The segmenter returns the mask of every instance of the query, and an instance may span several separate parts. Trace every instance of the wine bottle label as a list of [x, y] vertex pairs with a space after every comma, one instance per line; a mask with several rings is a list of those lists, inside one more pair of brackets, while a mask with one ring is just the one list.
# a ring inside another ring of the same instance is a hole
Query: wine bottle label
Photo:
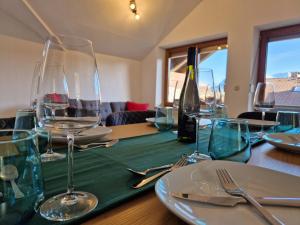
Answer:
[[191, 65], [188, 66], [189, 75], [190, 77], [189, 78], [190, 80], [194, 80], [195, 75], [193, 66]]
[[179, 127], [178, 132], [178, 136], [181, 141], [185, 142], [189, 142], [191, 143], [196, 141], [196, 123], [195, 119], [185, 114], [182, 115], [178, 125]]

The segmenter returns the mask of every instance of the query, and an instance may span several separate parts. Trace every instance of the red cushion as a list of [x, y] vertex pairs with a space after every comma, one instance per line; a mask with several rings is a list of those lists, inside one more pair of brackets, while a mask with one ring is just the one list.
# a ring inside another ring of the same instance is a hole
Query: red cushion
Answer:
[[141, 103], [131, 102], [127, 102], [127, 110], [130, 111], [147, 111], [149, 106], [149, 104], [147, 103]]
[[52, 102], [59, 103], [64, 103], [62, 102], [66, 101], [67, 95], [60, 94], [54, 93], [50, 94], [48, 94], [46, 95], [46, 99]]

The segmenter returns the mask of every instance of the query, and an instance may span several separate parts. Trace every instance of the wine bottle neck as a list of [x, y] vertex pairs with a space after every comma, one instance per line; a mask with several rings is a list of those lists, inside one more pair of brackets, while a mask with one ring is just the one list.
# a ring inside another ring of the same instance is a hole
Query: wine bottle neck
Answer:
[[188, 69], [189, 73], [188, 71], [189, 77], [190, 80], [194, 80], [195, 78], [194, 66], [193, 65], [189, 65], [187, 69]]
[[195, 66], [196, 58], [196, 48], [194, 47], [190, 47], [192, 48], [188, 48], [187, 64], [188, 66], [192, 65], [190, 66]]

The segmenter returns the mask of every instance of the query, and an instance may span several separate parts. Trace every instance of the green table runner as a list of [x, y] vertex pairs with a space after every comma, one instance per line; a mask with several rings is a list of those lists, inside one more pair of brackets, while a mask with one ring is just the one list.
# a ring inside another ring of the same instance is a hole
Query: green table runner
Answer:
[[[75, 190], [88, 192], [92, 193], [98, 197], [99, 201], [97, 208], [88, 215], [76, 221], [78, 223], [83, 221], [106, 210], [130, 199], [142, 192], [148, 189], [153, 188], [154, 182], [140, 189], [134, 189], [130, 187], [142, 178], [129, 173], [126, 169], [128, 167], [142, 170], [151, 167], [176, 162], [182, 154], [189, 154], [193, 152], [195, 144], [185, 144], [181, 143], [176, 140], [177, 136], [170, 132], [164, 132], [158, 134], [150, 135], [122, 140], [117, 144], [110, 148], [97, 148], [82, 152], [75, 152], [74, 157], [74, 178]], [[67, 163], [65, 159], [60, 161], [52, 162], [43, 164], [43, 173], [45, 181], [45, 193], [47, 198], [66, 191], [67, 181]], [[52, 224], [55, 222], [44, 220], [40, 215], [36, 214], [29, 223], [37, 225]], [[60, 224], [69, 224], [75, 221], [69, 222], [56, 222]]]
[[[90, 192], [97, 196], [99, 200], [98, 206], [88, 215], [75, 221], [61, 222], [56, 222], [58, 224], [80, 223], [104, 211], [130, 199], [147, 190], [153, 188], [154, 182], [140, 189], [134, 189], [130, 187], [142, 178], [132, 174], [125, 169], [128, 167], [139, 170], [143, 170], [147, 168], [176, 162], [180, 158], [182, 154], [191, 154], [195, 148], [195, 144], [184, 144], [177, 141], [177, 136], [171, 132], [161, 132], [161, 133], [139, 137], [131, 138], [122, 140], [117, 144], [110, 148], [96, 148], [88, 150], [84, 152], [75, 152], [74, 157], [74, 178], [75, 190]], [[43, 164], [43, 173], [45, 181], [45, 191], [46, 199], [52, 196], [66, 191], [67, 181], [67, 163], [65, 159], [60, 161], [50, 162]], [[55, 224], [55, 222], [45, 220], [37, 213], [29, 223], [34, 225]], [[207, 149], [208, 141], [208, 132], [202, 131], [200, 137], [200, 149]], [[230, 159], [238, 161], [241, 154]], [[249, 150], [246, 154], [251, 155]]]

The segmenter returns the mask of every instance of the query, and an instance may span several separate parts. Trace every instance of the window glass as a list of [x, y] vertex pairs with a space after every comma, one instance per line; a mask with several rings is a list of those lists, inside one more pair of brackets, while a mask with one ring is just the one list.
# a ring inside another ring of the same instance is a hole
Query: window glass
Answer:
[[275, 91], [275, 103], [277, 107], [283, 106], [284, 107], [288, 106], [289, 107], [300, 107], [300, 38], [294, 38], [290, 39], [268, 42], [267, 50], [266, 67], [266, 81], [273, 83]]
[[[200, 62], [197, 67], [204, 68], [209, 68], [213, 70], [215, 82], [215, 86], [221, 85], [221, 89], [224, 90], [225, 83], [226, 79], [227, 53], [227, 45], [221, 45], [219, 46], [213, 46], [206, 48], [200, 49], [200, 53], [198, 56], [198, 61]], [[185, 52], [173, 56], [168, 59], [168, 81], [167, 102], [173, 102], [174, 98], [179, 99], [182, 87], [184, 82], [186, 70], [187, 56]]]
[[226, 77], [227, 63], [227, 52], [228, 52], [227, 48], [223, 48], [218, 50], [206, 52], [204, 50], [200, 55], [200, 62], [199, 67], [202, 68], [208, 68], [212, 69], [214, 78], [215, 89], [216, 89], [220, 86], [220, 90], [225, 90]]

